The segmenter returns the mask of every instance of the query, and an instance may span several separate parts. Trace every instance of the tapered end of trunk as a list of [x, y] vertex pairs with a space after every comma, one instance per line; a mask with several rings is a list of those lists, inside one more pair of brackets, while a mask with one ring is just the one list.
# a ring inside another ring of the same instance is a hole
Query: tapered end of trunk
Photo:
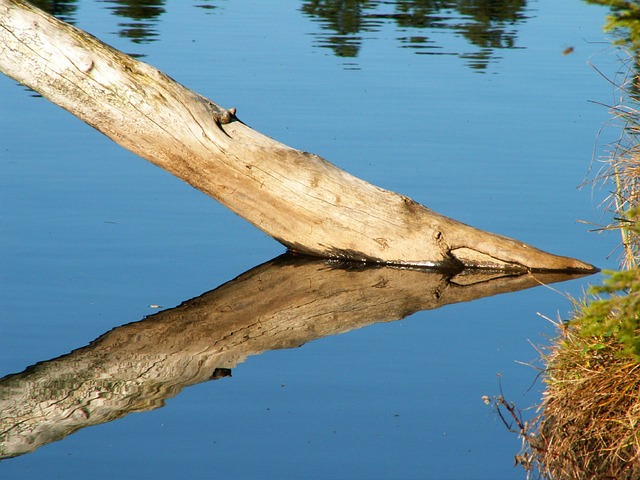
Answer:
[[548, 271], [590, 273], [595, 273], [600, 270], [593, 265], [574, 258], [552, 254], [516, 240], [463, 225], [455, 225], [451, 234], [452, 244], [449, 253], [454, 259], [466, 267], [483, 268], [495, 268], [493, 269], [543, 272]]
[[457, 248], [451, 251], [453, 257], [466, 267], [473, 268], [488, 268], [506, 270], [552, 271], [595, 273], [600, 270], [593, 265], [573, 258], [555, 255], [536, 249], [525, 244], [521, 244], [520, 248], [516, 250], [512, 249], [498, 257], [466, 247]]

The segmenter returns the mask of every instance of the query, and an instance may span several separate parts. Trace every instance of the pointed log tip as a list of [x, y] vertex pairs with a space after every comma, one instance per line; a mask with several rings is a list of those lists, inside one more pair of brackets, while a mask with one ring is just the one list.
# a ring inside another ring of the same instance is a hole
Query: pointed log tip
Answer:
[[596, 273], [601, 270], [593, 265], [573, 258], [556, 255], [538, 250], [528, 246], [523, 246], [524, 250], [512, 250], [498, 258], [495, 254], [491, 255], [477, 250], [465, 247], [452, 250], [450, 254], [466, 268], [495, 269], [508, 271], [532, 272], [546, 273], [544, 272], [574, 273], [587, 275]]
[[594, 274], [600, 271], [600, 269], [593, 265], [571, 257], [560, 256], [545, 252], [539, 251], [540, 255], [535, 257], [535, 261], [527, 267], [530, 272], [560, 272], [586, 274]]
[[548, 272], [552, 271], [572, 273], [576, 273], [593, 274], [597, 273], [601, 271], [601, 269], [591, 264], [575, 259], [564, 257], [560, 258], [566, 258], [568, 261], [566, 265], [560, 265], [550, 268], [546, 267], [528, 268], [532, 272]]
[[497, 235], [481, 232], [481, 236], [475, 238], [481, 241], [468, 241], [465, 246], [461, 246], [450, 250], [449, 255], [466, 267], [479, 268], [487, 268], [534, 272], [560, 272], [588, 274], [596, 273], [600, 270], [593, 265], [570, 257], [556, 255], [536, 248], [522, 242]]

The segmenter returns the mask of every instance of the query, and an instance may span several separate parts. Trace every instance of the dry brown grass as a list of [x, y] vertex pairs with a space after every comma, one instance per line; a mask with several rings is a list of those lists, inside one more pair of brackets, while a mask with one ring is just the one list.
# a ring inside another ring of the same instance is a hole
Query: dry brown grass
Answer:
[[619, 347], [615, 340], [607, 341], [601, 338], [584, 338], [575, 331], [576, 327], [569, 325], [561, 328], [561, 335], [550, 349], [546, 358], [547, 366], [545, 377], [546, 388], [535, 428], [534, 460], [541, 476], [555, 480], [602, 479], [624, 479], [635, 480], [640, 478], [640, 365], [635, 359], [618, 355]]
[[610, 147], [608, 157], [604, 159], [602, 167], [593, 180], [593, 184], [602, 184], [612, 190], [605, 203], [606, 210], [613, 213], [613, 220], [602, 230], [620, 230], [623, 250], [621, 261], [623, 268], [638, 267], [640, 260], [640, 235], [636, 227], [640, 221], [640, 78], [637, 72], [638, 68], [638, 60], [635, 55], [628, 54], [621, 57], [621, 61], [624, 65], [623, 69], [630, 73], [617, 82], [611, 82], [619, 93], [617, 103], [609, 108], [612, 116], [611, 124], [620, 130], [620, 137]]

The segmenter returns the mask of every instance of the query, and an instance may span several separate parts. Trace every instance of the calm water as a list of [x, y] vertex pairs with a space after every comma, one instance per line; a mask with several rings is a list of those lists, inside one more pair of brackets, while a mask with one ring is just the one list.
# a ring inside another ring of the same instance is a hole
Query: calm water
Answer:
[[[407, 195], [450, 217], [609, 269], [615, 266], [616, 237], [594, 234], [579, 220], [600, 223], [603, 191], [576, 188], [585, 178], [599, 130], [609, 117], [605, 106], [616, 100], [613, 88], [588, 62], [612, 78], [620, 67], [601, 29], [606, 9], [578, 1], [430, 2], [268, 2], [199, 0], [182, 2], [56, 2], [59, 15], [122, 50], [140, 57], [223, 106], [236, 106], [243, 122], [285, 143], [318, 154], [370, 182]], [[596, 276], [419, 312], [395, 322], [377, 324], [316, 340], [296, 349], [269, 347], [232, 367], [232, 377], [194, 384], [160, 404], [137, 405], [139, 412], [79, 431], [26, 454], [0, 462], [0, 478], [108, 478], [521, 479], [525, 474], [511, 465], [520, 445], [480, 398], [498, 394], [498, 372], [506, 395], [524, 408], [540, 401], [535, 371], [516, 362], [532, 362], [554, 328], [536, 314], [566, 317], [571, 307], [565, 295], [578, 296]], [[207, 197], [115, 145], [73, 117], [5, 77], [0, 77], [0, 377], [81, 348], [108, 331], [158, 312], [150, 304], [168, 308], [213, 289], [284, 251], [281, 246]], [[603, 131], [600, 146], [615, 138], [615, 130]]]

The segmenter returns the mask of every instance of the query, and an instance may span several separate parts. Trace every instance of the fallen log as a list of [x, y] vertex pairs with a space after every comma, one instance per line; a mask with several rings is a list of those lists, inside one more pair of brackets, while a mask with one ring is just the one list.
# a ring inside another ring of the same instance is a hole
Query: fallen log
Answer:
[[176, 82], [160, 71], [108, 46], [86, 32], [58, 20], [22, 0], [0, 0], [0, 71], [41, 94], [126, 148], [171, 173], [220, 202], [293, 251], [316, 256], [394, 264], [437, 266], [462, 266], [522, 270], [553, 270], [596, 271], [595, 267], [575, 259], [549, 254], [518, 241], [477, 229], [440, 215], [404, 196], [374, 186], [347, 173], [316, 155], [291, 148], [252, 129], [239, 120], [234, 109], [226, 110]]

